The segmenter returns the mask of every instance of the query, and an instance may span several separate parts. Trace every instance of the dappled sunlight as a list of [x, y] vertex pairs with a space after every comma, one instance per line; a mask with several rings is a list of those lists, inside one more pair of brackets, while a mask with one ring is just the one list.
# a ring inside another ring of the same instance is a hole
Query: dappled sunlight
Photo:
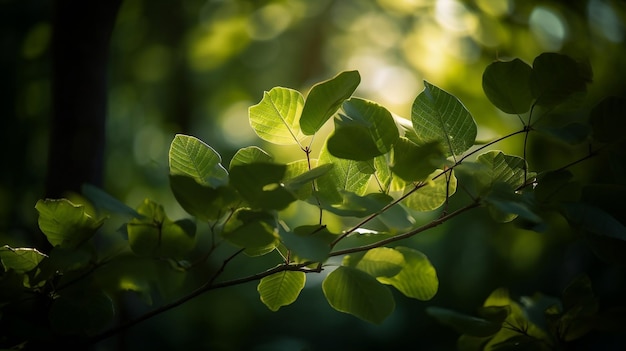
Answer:
[[529, 21], [530, 28], [535, 37], [546, 51], [559, 51], [563, 45], [564, 41], [568, 39], [568, 29], [567, 24], [561, 15], [547, 7], [538, 6], [535, 7], [530, 16]]

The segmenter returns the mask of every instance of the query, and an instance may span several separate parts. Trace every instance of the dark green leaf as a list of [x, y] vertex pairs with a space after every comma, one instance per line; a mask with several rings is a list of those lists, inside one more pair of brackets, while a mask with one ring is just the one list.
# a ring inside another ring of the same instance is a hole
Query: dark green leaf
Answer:
[[473, 118], [469, 112], [457, 98], [437, 87], [425, 81], [424, 83], [425, 89], [418, 95], [413, 104], [411, 118], [416, 136], [418, 140], [418, 145], [434, 142], [444, 145], [446, 157], [461, 154], [473, 146], [477, 133], [477, 128]]
[[286, 179], [284, 183], [285, 188], [293, 192], [297, 192], [304, 186], [310, 187], [310, 183], [314, 180], [322, 176], [327, 173], [333, 168], [333, 164], [324, 164], [309, 170], [294, 177]]
[[425, 179], [438, 168], [442, 167], [445, 161], [444, 153], [441, 146], [438, 142], [431, 142], [419, 146], [402, 136], [394, 146], [393, 163], [390, 168], [394, 173], [407, 182], [427, 180]]
[[326, 164], [333, 164], [333, 166], [329, 171], [318, 178], [317, 181], [319, 194], [324, 200], [330, 204], [341, 204], [343, 200], [342, 191], [352, 192], [358, 195], [363, 195], [367, 189], [368, 182], [372, 175], [360, 172], [359, 167], [359, 162], [351, 160], [340, 159], [334, 156], [324, 147], [320, 153], [318, 161], [318, 166]]
[[266, 163], [252, 163], [254, 164], [237, 165], [232, 168], [230, 178], [232, 186], [236, 188], [243, 199], [253, 208], [280, 210], [285, 208], [292, 202], [296, 200], [294, 196], [286, 189], [282, 183], [286, 169], [285, 165]]
[[494, 62], [487, 66], [483, 74], [482, 81], [482, 86], [485, 93], [489, 100], [498, 108], [504, 112], [511, 114], [520, 114], [525, 113], [529, 110], [533, 98], [530, 87], [530, 80], [532, 69], [530, 66], [518, 58], [508, 62], [499, 61]]
[[378, 324], [382, 323], [395, 309], [395, 302], [391, 293], [388, 288], [381, 284], [372, 276], [358, 269], [349, 267], [341, 266], [330, 273], [324, 280], [322, 286], [324, 294], [330, 305], [338, 311], [348, 313], [367, 321]]
[[335, 121], [335, 132], [329, 137], [327, 145], [329, 152], [339, 158], [358, 160], [368, 160], [390, 151], [399, 137], [398, 128], [390, 112], [380, 105], [371, 101], [353, 98], [343, 103], [343, 111]]
[[136, 218], [141, 216], [133, 209], [99, 188], [90, 184], [84, 184], [81, 189], [84, 196], [89, 199], [92, 204], [99, 210], [117, 214], [121, 214], [127, 216]]
[[228, 211], [229, 207], [237, 201], [238, 197], [234, 189], [227, 187], [221, 187], [213, 188], [197, 183], [194, 179], [187, 176], [175, 175], [170, 175], [170, 186], [173, 194], [178, 202], [185, 211], [195, 217], [202, 221], [215, 220]]
[[245, 249], [245, 253], [251, 256], [262, 255], [272, 251], [279, 243], [278, 233], [276, 221], [273, 215], [269, 213], [260, 211], [253, 211], [245, 209], [239, 209], [233, 216], [224, 228], [223, 235], [224, 239], [237, 246]]
[[571, 123], [564, 126], [558, 127], [535, 127], [535, 130], [551, 138], [565, 143], [571, 145], [576, 145], [581, 143], [587, 141], [588, 137], [590, 134], [590, 128], [588, 125], [580, 123]]
[[612, 216], [603, 210], [597, 207], [583, 203], [567, 203], [562, 205], [562, 208], [564, 215], [573, 226], [580, 228], [592, 234], [608, 237], [625, 241], [626, 239], [626, 227]]
[[485, 337], [490, 336], [498, 332], [502, 328], [502, 323], [497, 323], [484, 319], [466, 315], [448, 309], [437, 307], [427, 307], [426, 312], [433, 317], [440, 323], [451, 327], [461, 334], [463, 334], [478, 337]]
[[593, 138], [598, 141], [603, 142], [612, 142], [624, 139], [626, 127], [626, 99], [618, 97], [607, 97], [600, 102], [591, 110], [590, 121], [593, 132]]
[[531, 89], [537, 105], [544, 106], [554, 106], [564, 102], [569, 98], [577, 94], [582, 94], [586, 93], [587, 85], [592, 79], [592, 74], [590, 66], [586, 63], [581, 63], [576, 61], [570, 57], [563, 54], [555, 53], [543, 53], [534, 59], [531, 77]]
[[300, 126], [304, 135], [313, 135], [323, 126], [326, 121], [334, 115], [344, 101], [350, 97], [360, 83], [361, 79], [358, 71], [344, 71], [331, 79], [317, 84], [312, 87], [306, 99], [300, 120]]
[[327, 258], [330, 251], [330, 243], [336, 236], [329, 232], [325, 227], [321, 227], [318, 225], [308, 225], [294, 228], [293, 232], [281, 232], [281, 237], [285, 245], [290, 250], [298, 257], [304, 260], [310, 260], [316, 262], [324, 262]]

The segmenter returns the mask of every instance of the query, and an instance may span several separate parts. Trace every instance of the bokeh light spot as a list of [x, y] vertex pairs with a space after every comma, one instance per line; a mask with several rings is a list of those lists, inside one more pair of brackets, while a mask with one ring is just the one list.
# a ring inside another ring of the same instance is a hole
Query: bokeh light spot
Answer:
[[564, 42], [567, 37], [568, 31], [566, 23], [560, 14], [552, 10], [542, 6], [537, 6], [532, 12], [530, 16], [529, 23], [530, 29], [544, 49], [550, 51], [556, 51], [560, 50]]

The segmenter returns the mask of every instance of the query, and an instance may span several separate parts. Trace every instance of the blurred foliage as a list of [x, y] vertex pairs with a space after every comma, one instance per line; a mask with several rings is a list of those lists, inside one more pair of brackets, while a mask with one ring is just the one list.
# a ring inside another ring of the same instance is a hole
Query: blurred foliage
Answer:
[[[135, 208], [148, 196], [163, 205], [174, 220], [186, 215], [176, 204], [168, 186], [167, 148], [176, 133], [184, 132], [210, 142], [227, 161], [241, 145], [261, 145], [277, 157], [289, 159], [297, 149], [264, 145], [248, 126], [247, 108], [261, 100], [264, 91], [277, 85], [305, 91], [313, 84], [344, 70], [360, 70], [362, 81], [355, 95], [375, 100], [396, 114], [408, 118], [412, 101], [427, 80], [459, 97], [481, 126], [477, 139], [488, 140], [516, 129], [519, 121], [494, 109], [480, 87], [483, 70], [492, 60], [517, 57], [528, 62], [544, 51], [559, 51], [590, 62], [595, 79], [578, 111], [583, 115], [605, 95], [626, 96], [626, 6], [623, 1], [597, 0], [559, 1], [485, 0], [471, 1], [449, 0], [263, 0], [156, 1], [124, 0], [111, 41], [105, 190]], [[424, 338], [423, 350], [452, 349], [457, 336], [424, 314], [424, 303], [396, 297], [398, 308], [386, 322], [377, 327], [331, 311], [319, 289], [304, 289], [297, 303], [270, 314], [249, 286], [214, 292], [129, 330], [119, 341], [131, 349], [140, 347], [156, 349], [189, 348], [278, 350], [283, 349], [390, 349]], [[619, 301], [626, 286], [624, 267], [609, 265], [593, 256], [582, 238], [558, 221], [548, 233], [529, 232], [510, 225], [494, 225], [484, 212], [452, 221], [410, 241], [429, 256], [440, 275], [440, 291], [432, 303], [471, 313], [496, 287], [507, 286], [514, 295], [533, 295], [537, 290], [556, 297], [573, 277], [587, 272], [601, 301]], [[50, 70], [51, 7], [47, 0], [4, 0], [0, 2], [0, 136], [4, 165], [0, 177], [0, 243], [19, 248], [39, 236], [35, 203], [42, 196], [51, 105]], [[527, 157], [532, 168], [548, 170], [553, 159], [570, 162], [586, 152], [584, 146], [576, 153], [532, 137]], [[602, 183], [611, 174], [599, 166], [607, 161], [600, 158], [571, 168], [578, 178]], [[127, 314], [134, 315], [146, 308], [136, 296], [129, 296]], [[513, 138], [497, 147], [519, 155], [521, 142]], [[624, 340], [604, 339], [606, 350], [624, 345]], [[238, 267], [239, 272], [254, 271], [253, 267]], [[581, 348], [592, 341], [581, 339]], [[168, 327], [169, 333], [153, 332]], [[607, 197], [608, 204], [619, 200]]]

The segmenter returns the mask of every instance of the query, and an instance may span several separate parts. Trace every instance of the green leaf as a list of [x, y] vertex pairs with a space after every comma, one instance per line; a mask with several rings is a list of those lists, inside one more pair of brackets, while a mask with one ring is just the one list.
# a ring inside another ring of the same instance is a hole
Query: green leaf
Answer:
[[175, 175], [170, 175], [170, 186], [173, 194], [177, 201], [186, 212], [202, 221], [208, 221], [218, 219], [233, 205], [238, 201], [238, 197], [234, 189], [222, 186], [214, 188], [197, 183], [193, 178], [187, 176]]
[[391, 248], [383, 247], [370, 249], [363, 255], [356, 265], [355, 268], [359, 269], [369, 274], [374, 277], [390, 277], [394, 276], [400, 272], [405, 264], [404, 256], [398, 251]]
[[263, 278], [260, 281], [256, 290], [259, 292], [261, 301], [272, 311], [277, 311], [280, 307], [288, 305], [295, 302], [301, 291], [304, 287], [306, 278], [304, 272], [296, 271], [282, 271]]
[[318, 166], [326, 164], [333, 164], [333, 167], [326, 173], [318, 178], [317, 181], [320, 197], [330, 204], [335, 204], [342, 203], [343, 199], [340, 191], [345, 191], [354, 193], [358, 195], [363, 195], [366, 191], [371, 174], [366, 174], [359, 171], [359, 162], [351, 160], [340, 159], [334, 156], [328, 151], [327, 147], [323, 147], [320, 153], [318, 161]]
[[499, 222], [508, 222], [514, 219], [518, 216], [532, 223], [542, 223], [542, 218], [540, 217], [531, 210], [531, 206], [527, 198], [522, 195], [515, 192], [515, 189], [511, 188], [508, 184], [499, 182], [494, 184], [491, 189], [491, 190], [483, 199], [490, 207], [490, 209], [495, 220]]
[[256, 256], [265, 254], [272, 251], [279, 243], [276, 220], [272, 214], [260, 211], [254, 211], [246, 209], [238, 209], [223, 230], [223, 238], [234, 245], [245, 249], [245, 253], [251, 256]]
[[431, 142], [419, 146], [402, 136], [394, 146], [393, 161], [391, 169], [394, 173], [407, 182], [426, 180], [431, 173], [442, 166], [445, 161], [444, 153], [439, 142]]
[[84, 184], [81, 188], [82, 193], [95, 207], [101, 211], [106, 211], [112, 213], [121, 214], [127, 216], [136, 218], [141, 216], [133, 209], [99, 188], [90, 184]]
[[516, 189], [525, 183], [524, 174], [524, 170], [526, 166], [524, 159], [519, 157], [505, 154], [500, 151], [493, 150], [482, 154], [477, 157], [477, 162], [483, 166], [475, 176], [479, 188], [483, 194], [489, 192], [493, 188], [494, 184], [503, 183], [509, 185], [512, 189]]
[[445, 146], [445, 157], [461, 154], [473, 146], [477, 133], [477, 128], [473, 118], [469, 112], [465, 107], [457, 98], [441, 89], [425, 81], [424, 84], [425, 88], [417, 97], [414, 102], [412, 108], [411, 118], [414, 130], [419, 141], [418, 145], [424, 144], [432, 142], [437, 142]]
[[306, 137], [300, 129], [299, 122], [304, 104], [304, 98], [298, 91], [282, 87], [276, 87], [265, 93], [262, 100], [256, 105], [249, 107], [249, 118], [250, 124], [253, 129], [260, 138], [271, 143], [281, 145], [288, 145], [297, 144]]
[[537, 105], [550, 107], [564, 102], [574, 95], [586, 93], [587, 85], [592, 79], [591, 67], [586, 63], [579, 63], [567, 55], [556, 53], [543, 53], [534, 59], [531, 77], [531, 89]]
[[326, 174], [333, 168], [333, 164], [324, 164], [317, 167], [313, 168], [302, 173], [296, 176], [291, 178], [287, 178], [284, 182], [285, 188], [293, 192], [298, 192], [304, 186], [310, 187], [310, 183], [314, 180]]
[[[449, 183], [446, 180], [446, 175], [439, 176], [436, 180], [429, 180], [426, 185], [409, 195], [402, 203], [409, 208], [418, 211], [430, 211], [438, 208], [445, 203], [447, 197], [451, 196], [456, 192], [457, 182], [457, 178], [452, 171]], [[432, 179], [443, 171], [441, 170], [437, 170], [427, 177], [427, 179]]]
[[626, 227], [612, 216], [605, 211], [595, 206], [583, 203], [564, 203], [562, 207], [563, 214], [574, 227], [579, 228], [593, 234], [626, 241]]
[[48, 241], [54, 246], [60, 246], [66, 248], [75, 248], [93, 236], [98, 229], [103, 224], [103, 220], [98, 221], [86, 213], [86, 208], [82, 205], [76, 205], [66, 199], [47, 199], [38, 201], [35, 207], [39, 213], [38, 225], [41, 230], [45, 235]]
[[317, 84], [312, 87], [306, 99], [300, 119], [300, 125], [303, 133], [307, 135], [313, 135], [323, 126], [326, 121], [334, 115], [344, 101], [349, 98], [356, 89], [362, 80], [358, 71], [344, 71], [331, 79]]
[[36, 268], [43, 259], [48, 257], [34, 248], [13, 248], [7, 245], [0, 247], [0, 260], [5, 272], [12, 270], [19, 274], [28, 272]]
[[590, 115], [590, 121], [593, 132], [593, 138], [598, 141], [603, 142], [611, 142], [623, 140], [625, 136], [624, 130], [626, 130], [626, 106], [626, 99], [618, 97], [607, 97], [592, 108]]
[[131, 249], [138, 255], [142, 256], [161, 257], [180, 258], [192, 250], [195, 245], [195, 224], [189, 220], [181, 220], [174, 222], [167, 217], [162, 206], [150, 200], [147, 199], [138, 207], [137, 212], [144, 216], [140, 219], [133, 219], [127, 225], [128, 238]]
[[435, 269], [425, 255], [419, 251], [406, 247], [396, 247], [395, 250], [403, 254], [405, 263], [401, 271], [397, 274], [391, 277], [378, 277], [378, 281], [384, 284], [389, 284], [393, 286], [406, 296], [412, 298], [425, 301], [433, 298], [438, 290], [439, 283]]
[[536, 126], [534, 130], [553, 139], [563, 142], [569, 145], [577, 145], [583, 142], [587, 141], [589, 135], [591, 131], [589, 126], [585, 124], [579, 123], [570, 123], [560, 127], [548, 127]]
[[338, 311], [348, 313], [372, 323], [380, 324], [392, 313], [395, 308], [395, 302], [391, 293], [388, 288], [381, 284], [372, 276], [362, 271], [355, 268], [340, 266], [329, 274], [324, 280], [322, 284], [322, 288], [325, 296], [331, 306]]
[[389, 152], [399, 137], [398, 128], [390, 112], [380, 105], [371, 101], [357, 98], [353, 98], [343, 103], [343, 111], [335, 121], [335, 132], [328, 138], [327, 147], [330, 153], [339, 158], [364, 161]]
[[517, 58], [511, 61], [496, 61], [487, 66], [482, 77], [482, 86], [486, 96], [494, 105], [505, 113], [514, 114], [520, 114], [528, 112], [533, 98], [530, 86], [530, 80], [532, 69], [530, 66], [521, 60]]
[[287, 190], [282, 182], [286, 169], [285, 165], [266, 163], [254, 163], [234, 166], [231, 170], [230, 180], [233, 187], [236, 188], [242, 198], [253, 208], [279, 210], [286, 208], [292, 202], [296, 200], [293, 194]]
[[293, 229], [293, 232], [287, 231], [279, 233], [286, 247], [294, 253], [298, 257], [303, 260], [308, 260], [318, 262], [324, 262], [327, 258], [330, 251], [330, 244], [336, 236], [328, 231], [327, 227], [321, 227], [318, 225], [308, 225], [304, 226], [300, 226]]
[[388, 195], [380, 193], [369, 193], [364, 196], [360, 196], [350, 192], [342, 191], [340, 193], [343, 199], [340, 203], [332, 204], [327, 203], [324, 198], [320, 197], [322, 208], [328, 211], [341, 216], [362, 217], [369, 215], [378, 211], [394, 200]]
[[312, 196], [313, 191], [313, 187], [309, 184], [300, 184], [288, 185], [290, 179], [293, 179], [309, 171], [309, 165], [316, 168], [318, 159], [311, 159], [310, 161], [306, 159], [301, 159], [296, 161], [290, 162], [286, 164], [286, 169], [284, 177], [283, 182], [288, 190], [291, 191], [298, 200], [305, 200]]
[[233, 157], [229, 165], [229, 169], [232, 169], [233, 166], [255, 163], [269, 163], [273, 160], [272, 156], [262, 149], [258, 147], [254, 146], [251, 146], [239, 149]]
[[177, 134], [171, 144], [169, 152], [169, 159], [170, 175], [181, 175], [193, 178], [197, 183], [214, 188], [228, 184], [228, 174], [225, 168], [221, 164], [221, 156], [213, 149], [208, 145], [196, 138], [188, 135]]
[[427, 307], [426, 312], [433, 317], [440, 323], [449, 326], [461, 334], [479, 337], [485, 337], [490, 336], [498, 332], [502, 326], [502, 324], [493, 322], [488, 320], [459, 313], [455, 311], [438, 307]]

